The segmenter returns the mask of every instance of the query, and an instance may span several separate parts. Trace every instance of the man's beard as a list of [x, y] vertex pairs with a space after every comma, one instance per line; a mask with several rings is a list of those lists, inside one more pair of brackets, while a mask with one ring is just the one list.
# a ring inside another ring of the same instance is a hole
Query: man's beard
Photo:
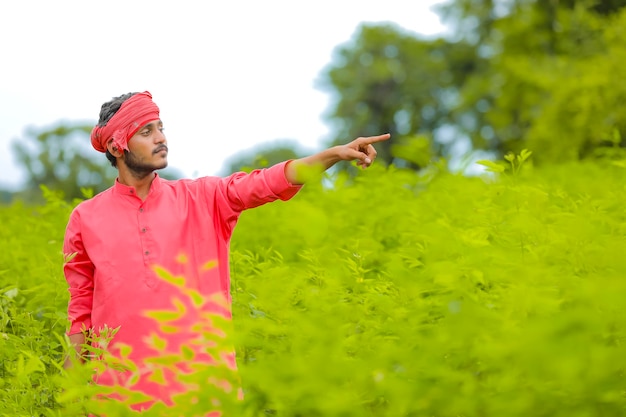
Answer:
[[124, 161], [126, 166], [131, 172], [134, 177], [140, 179], [144, 178], [151, 174], [156, 170], [165, 168], [167, 165], [167, 160], [164, 160], [162, 164], [145, 163], [141, 161], [132, 153], [128, 151], [124, 151]]

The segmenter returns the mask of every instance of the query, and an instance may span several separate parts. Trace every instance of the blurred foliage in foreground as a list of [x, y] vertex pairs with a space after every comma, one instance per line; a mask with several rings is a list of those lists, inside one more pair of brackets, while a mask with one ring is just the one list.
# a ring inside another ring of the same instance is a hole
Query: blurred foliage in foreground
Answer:
[[[443, 166], [431, 165], [421, 172], [375, 165], [348, 182], [346, 174], [335, 174], [320, 184], [309, 184], [292, 201], [273, 203], [244, 213], [232, 241], [233, 342], [237, 348], [240, 374], [246, 397], [229, 416], [433, 416], [520, 417], [623, 416], [626, 411], [626, 317], [623, 313], [626, 267], [623, 251], [626, 222], [623, 207], [626, 196], [624, 163], [580, 162], [534, 167], [527, 151], [498, 162], [482, 162], [491, 173], [471, 178], [449, 173]], [[0, 254], [0, 416], [79, 416], [78, 409], [93, 406], [71, 398], [84, 384], [84, 375], [67, 374], [61, 369], [67, 296], [62, 270], [61, 239], [71, 205], [49, 196], [47, 205], [34, 208], [17, 204], [1, 209]], [[146, 412], [142, 415], [200, 416], [205, 409], [192, 401], [168, 414]], [[199, 369], [196, 382], [207, 390], [205, 370]], [[116, 405], [100, 404], [98, 411], [117, 410]]]

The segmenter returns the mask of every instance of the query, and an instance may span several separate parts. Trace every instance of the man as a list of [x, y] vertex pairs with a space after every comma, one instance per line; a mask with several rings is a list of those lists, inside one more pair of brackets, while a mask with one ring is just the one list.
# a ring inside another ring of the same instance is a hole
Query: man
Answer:
[[[103, 153], [118, 170], [117, 180], [111, 188], [77, 205], [69, 218], [64, 241], [65, 266], [64, 271], [69, 287], [70, 297], [68, 312], [70, 323], [69, 338], [79, 355], [88, 339], [107, 329], [119, 328], [108, 347], [110, 351], [118, 354], [124, 344], [132, 349], [130, 357], [138, 366], [138, 382], [134, 387], [153, 399], [136, 407], [140, 409], [160, 400], [170, 405], [170, 397], [175, 388], [155, 381], [143, 359], [159, 354], [148, 340], [155, 335], [162, 339], [168, 352], [177, 352], [195, 336], [188, 331], [161, 333], [153, 320], [146, 316], [146, 312], [166, 309], [172, 305], [177, 289], [159, 277], [154, 268], [161, 268], [174, 276], [184, 277], [184, 288], [206, 297], [219, 294], [230, 301], [229, 243], [233, 230], [242, 211], [279, 199], [288, 200], [298, 192], [304, 181], [303, 169], [326, 170], [338, 162], [356, 160], [359, 166], [367, 168], [377, 156], [372, 144], [389, 138], [390, 134], [359, 138], [345, 145], [333, 147], [308, 157], [284, 162], [268, 168], [247, 173], [235, 173], [225, 178], [205, 177], [194, 180], [166, 181], [154, 172], [167, 166], [168, 147], [158, 109], [149, 92], [124, 94], [102, 105], [99, 122], [92, 131], [91, 142], [96, 150]], [[99, 376], [98, 383], [108, 385], [124, 383], [119, 374], [106, 373]], [[198, 318], [186, 317], [179, 324], [181, 328]], [[228, 302], [221, 313], [230, 318], [230, 308]]]

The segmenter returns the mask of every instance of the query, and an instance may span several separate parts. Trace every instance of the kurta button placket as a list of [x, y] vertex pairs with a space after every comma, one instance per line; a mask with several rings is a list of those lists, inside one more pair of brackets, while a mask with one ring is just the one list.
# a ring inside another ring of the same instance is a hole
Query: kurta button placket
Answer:
[[[143, 249], [144, 261], [146, 265], [151, 264], [153, 261], [152, 257], [151, 248], [150, 236], [147, 234], [148, 226], [146, 226], [148, 219], [149, 218], [141, 216], [138, 218], [141, 243]], [[152, 273], [148, 273], [144, 278], [144, 282], [148, 287], [153, 288], [157, 285], [157, 280]], [[144, 207], [139, 207], [138, 211], [140, 215], [145, 214]]]

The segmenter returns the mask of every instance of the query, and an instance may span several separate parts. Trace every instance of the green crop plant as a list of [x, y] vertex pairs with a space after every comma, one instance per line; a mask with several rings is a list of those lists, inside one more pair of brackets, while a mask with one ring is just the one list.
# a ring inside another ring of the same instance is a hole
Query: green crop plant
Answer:
[[[231, 242], [231, 256], [233, 321], [229, 325], [229, 341], [236, 349], [244, 401], [233, 401], [225, 415], [250, 416], [523, 417], [622, 416], [626, 414], [626, 365], [624, 297], [626, 293], [626, 259], [623, 255], [626, 232], [624, 169], [619, 163], [581, 162], [533, 167], [529, 151], [483, 165], [495, 172], [466, 177], [433, 165], [421, 172], [374, 165], [351, 180], [338, 176], [307, 185], [292, 201], [274, 203], [243, 213]], [[87, 384], [88, 375], [62, 370], [67, 293], [62, 270], [61, 240], [71, 205], [64, 205], [48, 190], [48, 204], [34, 208], [17, 204], [1, 209], [0, 270], [0, 416], [79, 416], [90, 404], [88, 398], [100, 388]], [[150, 411], [142, 415], [200, 415], [203, 407], [190, 408], [183, 398], [171, 409]], [[205, 369], [185, 381], [209, 393]], [[157, 314], [154, 319], [167, 321], [168, 315]]]

